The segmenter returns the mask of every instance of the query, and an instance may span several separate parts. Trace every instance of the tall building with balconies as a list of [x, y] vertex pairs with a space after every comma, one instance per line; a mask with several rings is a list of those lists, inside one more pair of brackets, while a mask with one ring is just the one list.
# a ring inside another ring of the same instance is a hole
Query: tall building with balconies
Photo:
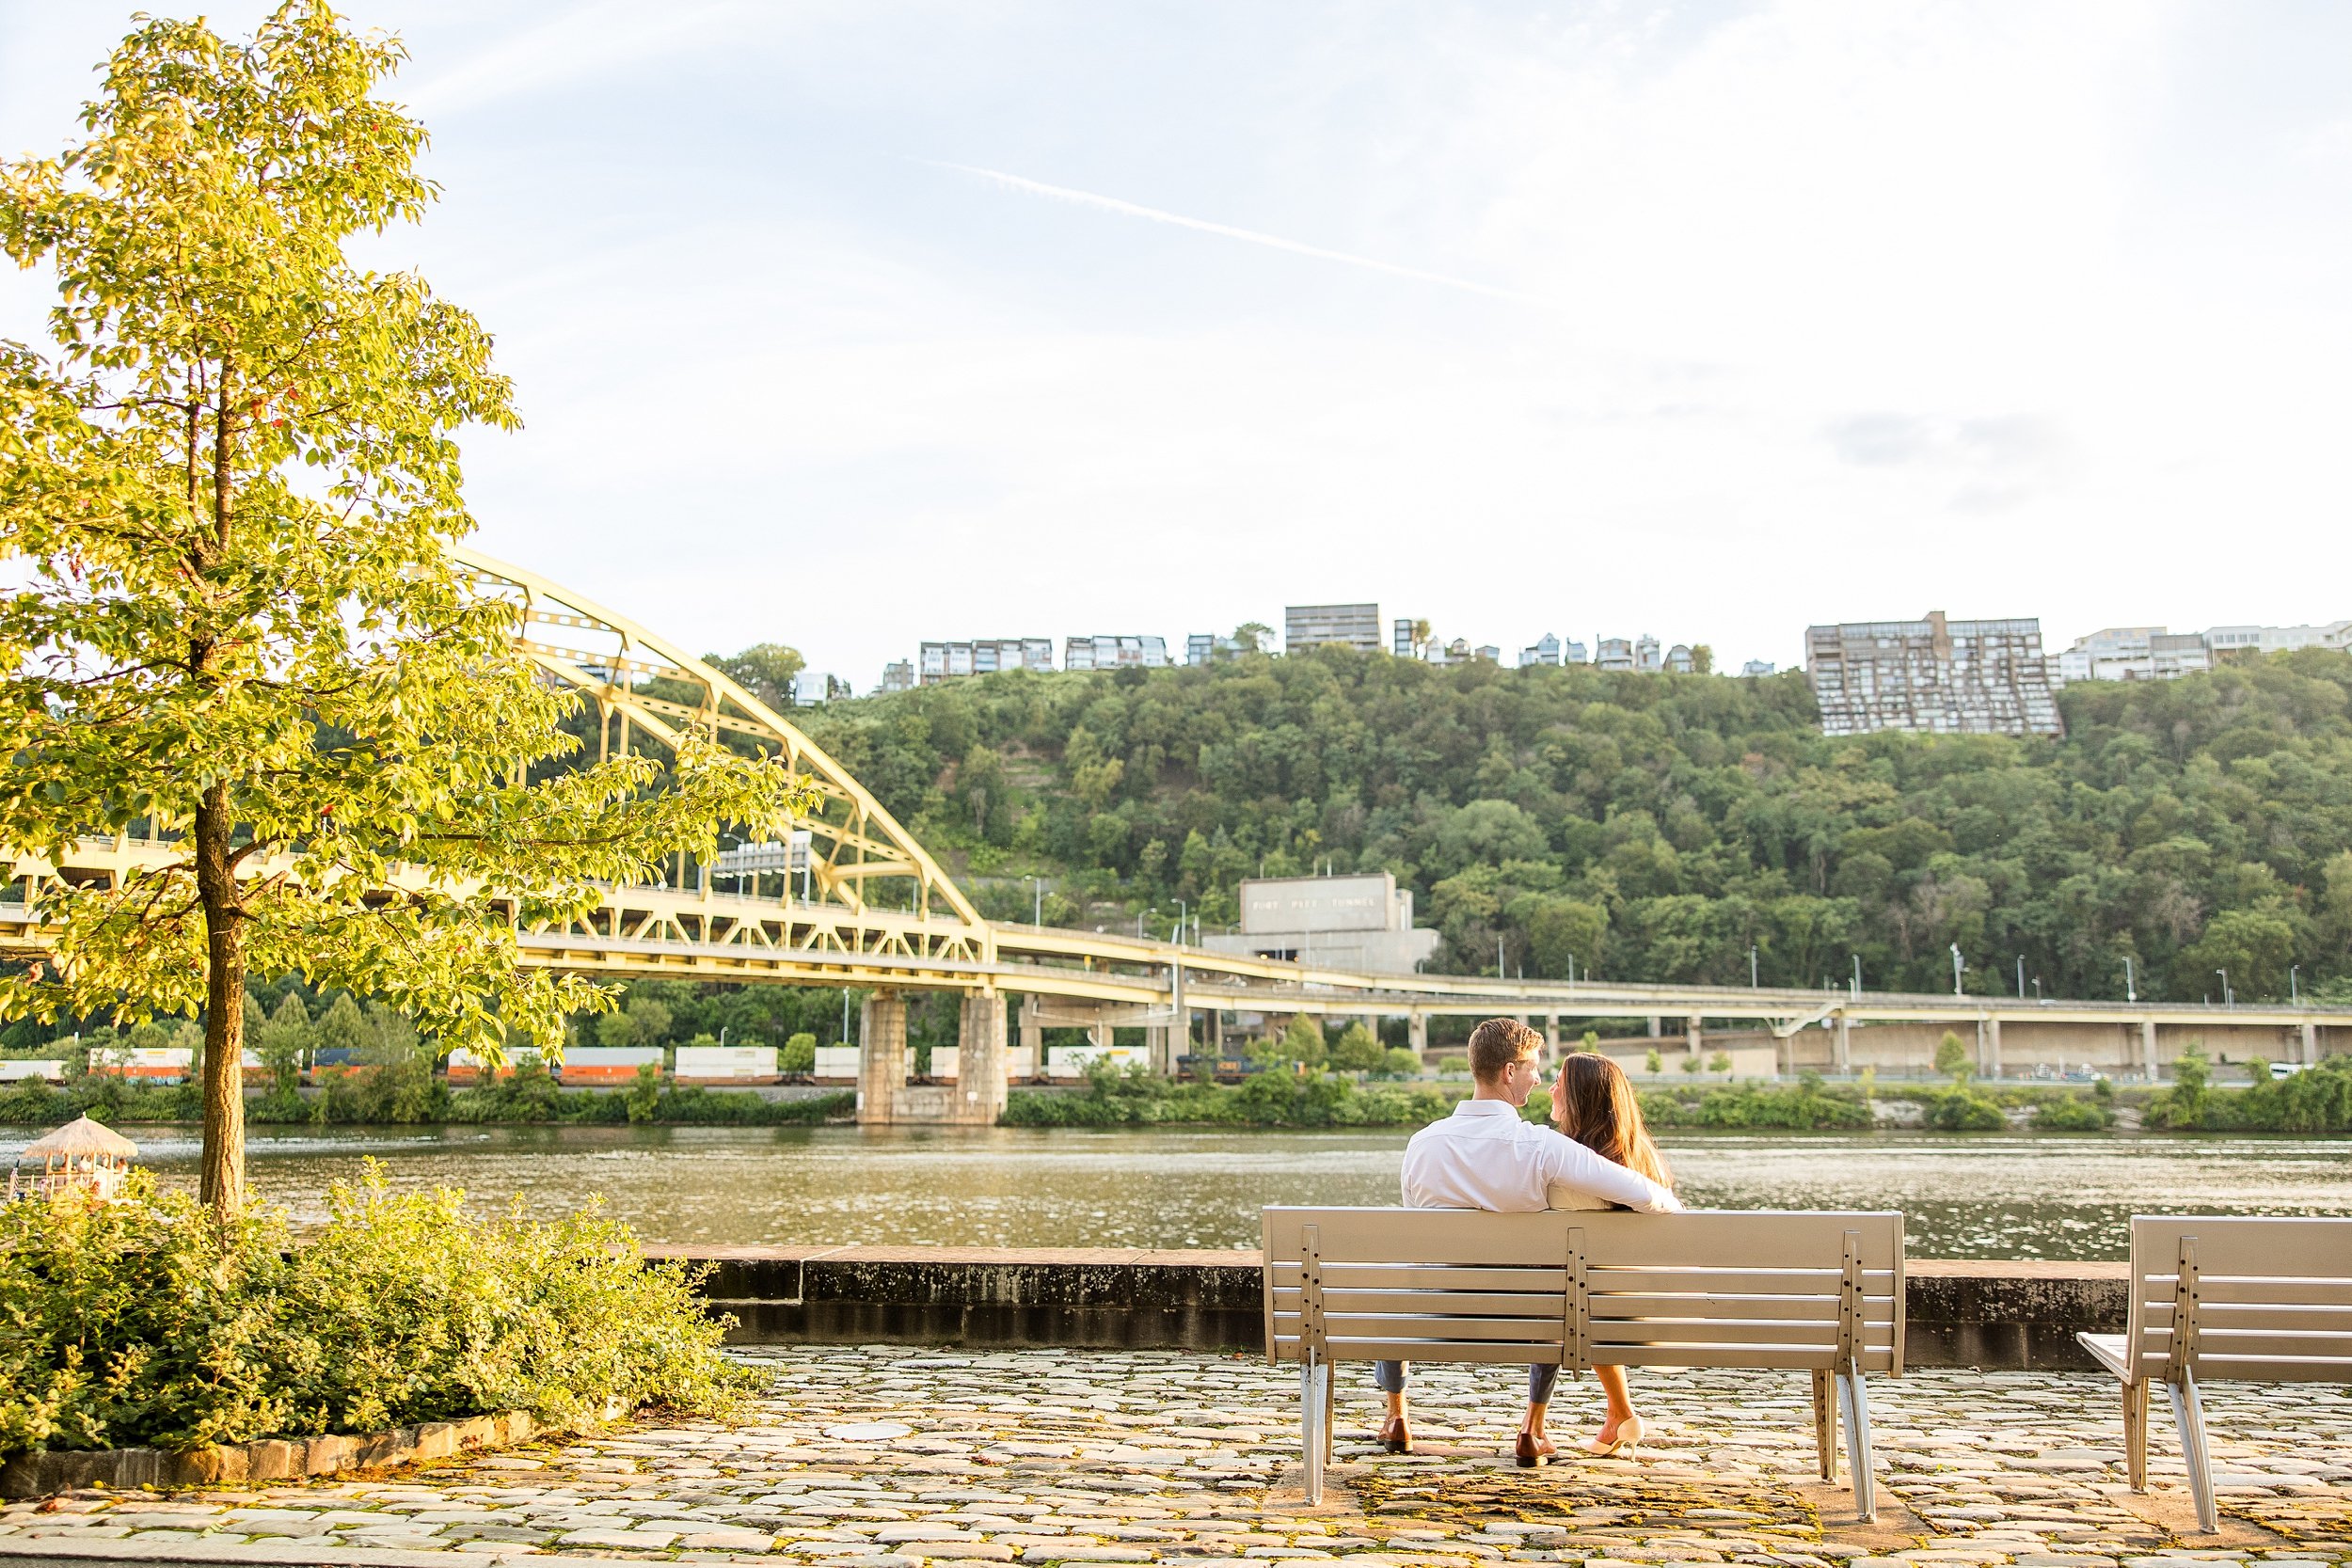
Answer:
[[1826, 735], [1853, 735], [1890, 730], [1964, 734], [2062, 735], [2038, 619], [1953, 622], [1937, 610], [1920, 622], [1815, 626], [1807, 628], [1807, 671]]
[[1285, 652], [1296, 652], [1311, 647], [1335, 643], [1355, 647], [1366, 652], [1380, 651], [1379, 606], [1375, 603], [1286, 606], [1285, 616]]

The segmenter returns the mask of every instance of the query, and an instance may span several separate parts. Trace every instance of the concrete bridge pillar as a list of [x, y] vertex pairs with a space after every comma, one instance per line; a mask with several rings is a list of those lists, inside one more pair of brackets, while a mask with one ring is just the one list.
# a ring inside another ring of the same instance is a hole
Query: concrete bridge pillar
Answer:
[[2141, 1022], [2141, 1067], [2146, 1080], [2151, 1083], [2157, 1082], [2160, 1072], [2160, 1058], [2157, 1037], [2157, 1025], [2153, 1018]]
[[960, 1072], [948, 1119], [956, 1123], [992, 1125], [1002, 1113], [1008, 1101], [1007, 1049], [1007, 1000], [1001, 993], [972, 993], [962, 998], [960, 1022]]
[[1022, 1004], [1019, 1040], [1020, 1047], [1028, 1053], [1031, 1073], [1041, 1075], [1045, 1068], [1041, 999], [1034, 995], [1025, 996]]
[[1702, 1051], [1701, 1019], [1693, 1014], [1686, 1019], [1686, 1047], [1688, 1054], [1694, 1057], [1699, 1055]]
[[1408, 1038], [1408, 1048], [1417, 1053], [1425, 1052], [1428, 1046], [1428, 1022], [1425, 1014], [1416, 1011], [1407, 1016]]
[[1175, 1057], [1178, 1053], [1173, 1043], [1177, 1033], [1171, 1026], [1151, 1026], [1147, 1031], [1147, 1046], [1152, 1071], [1162, 1076], [1172, 1076], [1176, 1070]]
[[887, 1124], [895, 1120], [898, 1091], [906, 1085], [908, 1066], [904, 995], [891, 990], [876, 990], [866, 1003], [862, 1014], [860, 1064], [857, 1117], [862, 1124]]
[[2300, 1024], [2300, 1061], [2306, 1065], [2314, 1065], [2318, 1062], [2317, 1027], [2315, 1022], [2307, 1021]]
[[1981, 1024], [1980, 1069], [1985, 1076], [1996, 1079], [2002, 1075], [2001, 1027], [1999, 1019], [1988, 1019]]
[[1836, 1014], [1834, 1043], [1834, 1069], [1841, 1075], [1851, 1070], [1850, 1022], [1844, 1013]]
[[1649, 1037], [1658, 1038], [1662, 1037], [1662, 1021], [1661, 1017], [1656, 1015], [1651, 1015], [1647, 1020], [1647, 1030]]
[[1561, 1035], [1559, 1014], [1553, 1013], [1546, 1016], [1544, 1033], [1546, 1056], [1550, 1059], [1556, 1059], [1561, 1053]]

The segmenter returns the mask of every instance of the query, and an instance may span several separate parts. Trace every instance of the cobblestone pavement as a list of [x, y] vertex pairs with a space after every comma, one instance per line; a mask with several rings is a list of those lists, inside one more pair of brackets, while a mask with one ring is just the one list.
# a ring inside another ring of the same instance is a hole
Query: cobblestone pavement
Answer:
[[[1798, 1373], [1639, 1374], [1635, 1393], [1653, 1432], [1638, 1456], [1518, 1470], [1506, 1456], [1519, 1384], [1505, 1369], [1423, 1368], [1415, 1373], [1416, 1454], [1392, 1457], [1369, 1444], [1376, 1402], [1365, 1368], [1343, 1368], [1342, 1442], [1324, 1504], [1310, 1510], [1298, 1489], [1295, 1376], [1255, 1360], [1183, 1353], [948, 1353], [872, 1346], [751, 1353], [777, 1374], [774, 1392], [746, 1423], [636, 1427], [373, 1478], [164, 1496], [90, 1493], [0, 1512], [0, 1554], [36, 1549], [39, 1538], [120, 1542], [126, 1556], [156, 1553], [148, 1542], [246, 1542], [267, 1550], [397, 1547], [486, 1555], [538, 1553], [897, 1567], [934, 1560], [1204, 1563], [1346, 1556], [1356, 1562], [1581, 1561], [1593, 1568], [1691, 1562], [1817, 1568], [2017, 1564], [2021, 1568], [2185, 1568], [2224, 1563], [2352, 1565], [2352, 1394], [2335, 1388], [2218, 1386], [2207, 1395], [2226, 1527], [2221, 1537], [2197, 1536], [2169, 1426], [2153, 1445], [2153, 1495], [2125, 1490], [2116, 1385], [2094, 1375], [1926, 1371], [1872, 1385], [1882, 1502], [1876, 1526], [1854, 1521], [1850, 1493], [1815, 1479], [1807, 1380]], [[1563, 1386], [1552, 1425], [1565, 1451], [1599, 1403], [1591, 1383]]]

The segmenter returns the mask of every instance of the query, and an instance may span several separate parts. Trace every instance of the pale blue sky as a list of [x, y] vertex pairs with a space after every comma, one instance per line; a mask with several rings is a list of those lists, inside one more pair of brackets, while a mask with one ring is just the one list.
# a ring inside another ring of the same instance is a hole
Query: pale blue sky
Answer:
[[[1710, 641], [1724, 659], [1795, 659], [1812, 620], [2039, 615], [2054, 646], [2106, 624], [2327, 620], [2352, 614], [2352, 7], [2244, 3], [1584, 5], [540, 4], [381, 2], [351, 14], [403, 34], [416, 58], [392, 89], [431, 125], [441, 208], [376, 249], [484, 316], [519, 388], [527, 429], [468, 446], [479, 541], [702, 649], [785, 639], [864, 688], [924, 637], [1221, 630], [1298, 602], [1364, 598], [1510, 650], [1548, 630]], [[55, 150], [131, 8], [76, 0], [0, 0], [0, 153]], [[34, 334], [46, 279], [0, 276], [0, 337]], [[261, 7], [208, 6], [223, 29], [243, 30]]]

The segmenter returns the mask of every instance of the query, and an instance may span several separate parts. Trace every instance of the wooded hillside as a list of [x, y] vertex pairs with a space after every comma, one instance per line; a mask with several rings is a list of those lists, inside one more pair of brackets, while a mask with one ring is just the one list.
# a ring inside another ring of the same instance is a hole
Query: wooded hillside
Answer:
[[1444, 930], [1441, 968], [1493, 974], [1499, 939], [1507, 965], [1534, 975], [1746, 983], [1752, 944], [1765, 984], [1843, 984], [1857, 955], [1868, 988], [1947, 991], [1956, 942], [1972, 992], [2013, 990], [2018, 958], [2050, 995], [2122, 996], [2128, 957], [2141, 995], [2219, 999], [2221, 969], [2244, 1000], [2320, 989], [2352, 999], [2352, 655], [2306, 650], [2166, 683], [2079, 685], [2063, 691], [2064, 740], [1917, 736], [1821, 737], [1804, 678], [1629, 675], [1581, 668], [1443, 667], [1332, 648], [1158, 672], [993, 675], [806, 711], [797, 716], [962, 877], [992, 915], [1028, 919], [1031, 872], [1048, 877], [1047, 921], [1109, 925], [1141, 911], [1166, 935], [1182, 897], [1212, 930], [1233, 918], [1242, 877], [1386, 868], [1417, 891], [1422, 920]]

